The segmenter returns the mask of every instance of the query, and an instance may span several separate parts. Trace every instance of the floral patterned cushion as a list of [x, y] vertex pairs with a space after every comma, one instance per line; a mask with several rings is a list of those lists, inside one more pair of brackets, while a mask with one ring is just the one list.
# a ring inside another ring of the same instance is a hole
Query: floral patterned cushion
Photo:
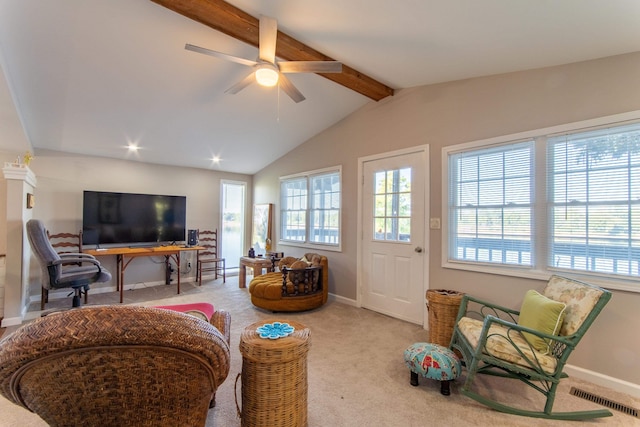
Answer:
[[574, 334], [580, 327], [588, 315], [594, 308], [602, 294], [602, 290], [578, 281], [558, 276], [552, 276], [542, 293], [546, 297], [566, 304], [565, 317], [559, 335], [562, 336], [568, 336]]
[[404, 359], [407, 366], [412, 371], [426, 378], [442, 381], [452, 380], [458, 377], [461, 370], [461, 364], [459, 359], [455, 353], [447, 348], [436, 344], [421, 342], [410, 345], [404, 352]]
[[[532, 348], [520, 333], [511, 333], [511, 338], [514, 343], [525, 356], [533, 361], [533, 365], [527, 361], [509, 341], [506, 337], [508, 333], [508, 329], [502, 325], [496, 324], [492, 324], [488, 332], [486, 345], [483, 351], [488, 354], [497, 358], [529, 368], [535, 368], [536, 359], [540, 366], [546, 373], [553, 374], [557, 365], [557, 360], [551, 355], [546, 355]], [[474, 348], [476, 348], [482, 331], [483, 321], [466, 317], [462, 317], [458, 322], [458, 326], [461, 332]]]

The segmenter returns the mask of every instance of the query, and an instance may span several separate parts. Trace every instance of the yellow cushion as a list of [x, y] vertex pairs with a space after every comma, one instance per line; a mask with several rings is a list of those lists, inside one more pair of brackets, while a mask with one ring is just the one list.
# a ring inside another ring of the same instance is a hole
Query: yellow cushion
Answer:
[[[557, 335], [561, 328], [565, 313], [566, 308], [566, 304], [550, 299], [534, 290], [528, 290], [521, 307], [518, 324], [550, 335]], [[523, 331], [525, 338], [535, 349], [544, 354], [548, 354], [549, 350], [549, 341], [540, 337]]]
[[250, 294], [262, 298], [272, 300], [278, 300], [282, 298], [282, 273], [278, 272], [271, 272], [263, 275], [257, 276], [250, 282], [249, 289]]
[[[546, 373], [553, 374], [557, 366], [557, 360], [551, 355], [545, 355], [530, 347], [521, 334], [515, 334], [503, 325], [493, 323], [489, 329], [485, 345], [482, 351], [487, 354], [534, 370], [541, 369]], [[482, 330], [483, 326], [483, 321], [466, 317], [462, 317], [457, 324], [462, 333], [474, 348], [477, 348]]]

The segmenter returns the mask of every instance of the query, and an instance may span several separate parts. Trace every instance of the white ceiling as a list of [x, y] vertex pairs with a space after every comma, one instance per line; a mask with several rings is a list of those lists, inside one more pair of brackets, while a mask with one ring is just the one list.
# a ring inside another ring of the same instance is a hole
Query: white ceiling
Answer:
[[[247, 67], [185, 50], [186, 42], [253, 60], [258, 50], [147, 0], [0, 0], [0, 150], [42, 149], [252, 174], [372, 100], [319, 76], [298, 74], [288, 76], [308, 99], [297, 105], [277, 90], [252, 85], [234, 96], [223, 92], [247, 74]], [[232, 4], [258, 18], [262, 14], [277, 18], [280, 30], [321, 52], [396, 89], [554, 65], [640, 51], [640, 0], [289, 0], [229, 0]], [[139, 144], [138, 154], [126, 153], [127, 143]], [[221, 156], [221, 163], [213, 165], [212, 156]]]

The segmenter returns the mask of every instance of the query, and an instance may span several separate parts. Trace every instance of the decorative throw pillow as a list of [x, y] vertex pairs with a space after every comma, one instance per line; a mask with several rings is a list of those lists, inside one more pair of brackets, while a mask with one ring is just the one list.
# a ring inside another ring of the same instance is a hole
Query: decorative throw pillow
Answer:
[[297, 261], [298, 260], [294, 257], [288, 256], [289, 257], [285, 257], [280, 260], [278, 266], [281, 271], [285, 267], [289, 268], [290, 265]]
[[289, 268], [292, 269], [304, 269], [308, 267], [308, 263], [304, 261], [300, 260], [297, 261], [291, 264]]
[[306, 255], [302, 257], [299, 261], [304, 262], [308, 265], [307, 266], [311, 264], [311, 262], [307, 259]]
[[[525, 295], [521, 308], [518, 320], [518, 324], [550, 335], [557, 335], [561, 328], [565, 313], [566, 306], [564, 303], [552, 300], [534, 290], [529, 290]], [[537, 350], [546, 355], [550, 350], [550, 341], [537, 336], [523, 331], [524, 338]]]

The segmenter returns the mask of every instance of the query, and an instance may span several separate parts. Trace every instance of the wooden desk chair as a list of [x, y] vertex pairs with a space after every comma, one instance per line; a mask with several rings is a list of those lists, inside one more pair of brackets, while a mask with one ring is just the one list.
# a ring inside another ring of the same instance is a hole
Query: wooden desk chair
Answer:
[[199, 250], [197, 256], [197, 279], [200, 286], [202, 283], [202, 273], [208, 271], [214, 272], [215, 278], [217, 280], [219, 274], [222, 274], [224, 284], [226, 282], [225, 263], [225, 259], [219, 257], [218, 246], [218, 234], [217, 230], [198, 230], [198, 245], [204, 248], [203, 250]]
[[[47, 230], [47, 236], [51, 245], [61, 258], [73, 256], [82, 253], [82, 230], [79, 230], [77, 234], [65, 232], [52, 234]], [[41, 287], [41, 310], [45, 310], [45, 305], [48, 301], [48, 289]], [[84, 298], [84, 303], [88, 303], [88, 287], [82, 291]], [[62, 265], [76, 265], [80, 267], [81, 263], [71, 263]]]

